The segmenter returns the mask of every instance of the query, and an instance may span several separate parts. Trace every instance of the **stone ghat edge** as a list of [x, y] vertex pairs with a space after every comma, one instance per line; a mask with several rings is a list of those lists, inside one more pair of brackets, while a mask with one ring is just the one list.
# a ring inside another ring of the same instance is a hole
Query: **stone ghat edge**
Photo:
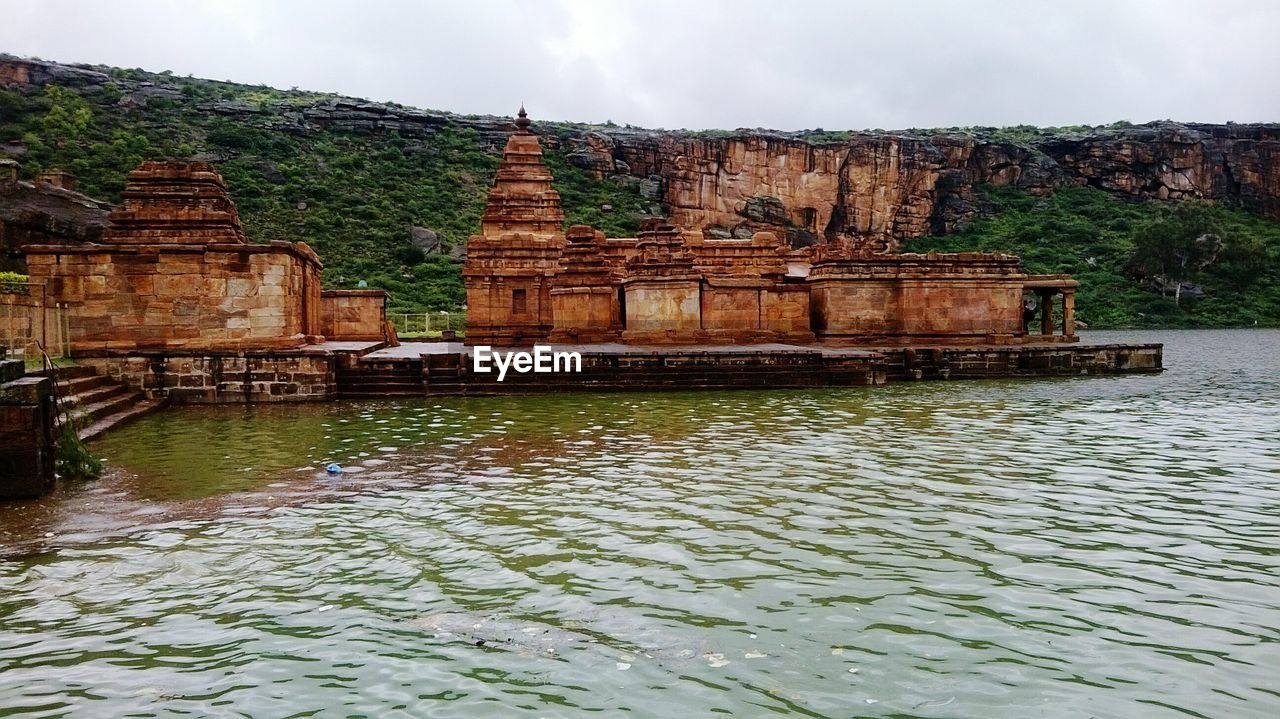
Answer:
[[589, 346], [574, 347], [583, 356], [581, 373], [509, 374], [499, 383], [495, 373], [472, 373], [469, 349], [381, 359], [364, 356], [367, 351], [321, 351], [308, 349], [210, 354], [157, 351], [115, 355], [103, 352], [76, 361], [150, 396], [176, 403], [260, 403], [445, 396], [557, 393], [581, 391], [640, 391], [722, 389], [780, 389], [878, 385], [906, 381], [1088, 376], [1162, 372], [1162, 344], [1101, 344], [1085, 345], [860, 348], [841, 352], [819, 347], [769, 350], [687, 351], [665, 348], [659, 352], [591, 352]]

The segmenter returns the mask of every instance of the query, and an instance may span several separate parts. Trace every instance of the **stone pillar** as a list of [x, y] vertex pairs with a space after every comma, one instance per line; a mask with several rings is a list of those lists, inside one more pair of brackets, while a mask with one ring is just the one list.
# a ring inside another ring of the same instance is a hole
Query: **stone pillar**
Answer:
[[1076, 293], [1072, 290], [1064, 290], [1062, 294], [1063, 302], [1063, 335], [1067, 337], [1073, 337], [1075, 334], [1075, 322], [1074, 318], [1075, 302], [1074, 297]]
[[1046, 336], [1054, 334], [1053, 316], [1052, 310], [1053, 304], [1052, 300], [1054, 292], [1051, 289], [1038, 292], [1041, 306], [1041, 334]]
[[55, 413], [52, 391], [52, 380], [42, 376], [24, 376], [24, 364], [22, 360], [0, 359], [0, 499], [22, 499], [39, 497], [51, 491], [54, 485], [54, 441], [53, 428]]

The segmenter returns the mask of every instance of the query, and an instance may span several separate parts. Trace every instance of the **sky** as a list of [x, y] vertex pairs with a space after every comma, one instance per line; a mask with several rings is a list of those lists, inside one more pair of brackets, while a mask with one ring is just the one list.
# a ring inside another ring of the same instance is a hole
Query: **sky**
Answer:
[[240, 0], [198, 1], [126, 0], [92, 3], [69, 0], [0, 0], [0, 51], [58, 61], [103, 64], [278, 87], [322, 91], [459, 113], [511, 115], [523, 101], [534, 119], [624, 123], [653, 128], [891, 129], [1029, 124], [1053, 126], [1149, 120], [1280, 122], [1280, 3], [1248, 0], [1219, 3], [1203, 0], [908, 1], [708, 0], [556, 0], [435, 2], [430, 0]]

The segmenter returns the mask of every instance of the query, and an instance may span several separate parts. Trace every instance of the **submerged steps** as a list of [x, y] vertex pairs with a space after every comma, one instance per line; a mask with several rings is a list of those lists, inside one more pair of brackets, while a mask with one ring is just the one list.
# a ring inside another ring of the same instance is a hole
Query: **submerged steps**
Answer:
[[88, 441], [121, 424], [154, 411], [164, 405], [163, 401], [147, 399], [143, 392], [131, 390], [124, 384], [98, 374], [94, 368], [86, 366], [55, 367], [50, 374], [56, 382], [59, 409], [62, 421], [72, 423], [82, 441]]

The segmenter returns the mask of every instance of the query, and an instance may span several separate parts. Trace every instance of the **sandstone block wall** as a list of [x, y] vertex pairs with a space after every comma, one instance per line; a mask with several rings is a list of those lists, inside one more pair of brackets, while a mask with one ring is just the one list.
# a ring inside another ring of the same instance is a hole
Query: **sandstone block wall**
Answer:
[[48, 377], [24, 377], [23, 361], [0, 359], [0, 499], [31, 498], [38, 497], [52, 490], [54, 482], [54, 435], [53, 430], [55, 409], [52, 397], [52, 383]]
[[626, 318], [624, 336], [639, 333], [691, 333], [702, 328], [700, 315], [702, 302], [700, 284], [697, 280], [647, 281], [628, 283], [625, 288]]
[[469, 280], [467, 284], [467, 343], [505, 345], [527, 343], [546, 338], [553, 327], [551, 288], [547, 275], [531, 274], [489, 277]]
[[782, 333], [788, 341], [808, 340], [814, 338], [811, 326], [811, 299], [809, 288], [803, 285], [791, 286], [784, 286], [762, 290], [761, 295], [762, 328], [768, 331]]
[[172, 401], [182, 403], [222, 403], [308, 401], [329, 399], [334, 396], [335, 377], [334, 356], [289, 352], [214, 355], [161, 353], [151, 352], [119, 356], [94, 357], [80, 360], [82, 364], [93, 366], [97, 371], [146, 394], [151, 398], [167, 397]]
[[28, 248], [28, 267], [33, 282], [45, 282], [50, 301], [65, 305], [71, 354], [158, 349], [238, 350], [300, 346], [320, 331], [320, 262], [304, 243], [280, 243], [268, 245], [106, 245], [73, 247], [35, 246]]
[[923, 339], [938, 338], [988, 340], [1025, 334], [1023, 319], [1023, 294], [1026, 277], [1015, 257], [964, 253], [953, 255], [881, 255], [817, 261], [809, 277], [812, 327], [820, 339], [860, 341]]
[[616, 340], [621, 324], [620, 305], [618, 292], [613, 286], [592, 287], [557, 288], [550, 291], [554, 322], [554, 328], [549, 338], [553, 342], [599, 342]]
[[346, 341], [378, 341], [386, 338], [386, 309], [387, 293], [382, 290], [325, 290], [321, 292], [320, 332], [327, 340]]

